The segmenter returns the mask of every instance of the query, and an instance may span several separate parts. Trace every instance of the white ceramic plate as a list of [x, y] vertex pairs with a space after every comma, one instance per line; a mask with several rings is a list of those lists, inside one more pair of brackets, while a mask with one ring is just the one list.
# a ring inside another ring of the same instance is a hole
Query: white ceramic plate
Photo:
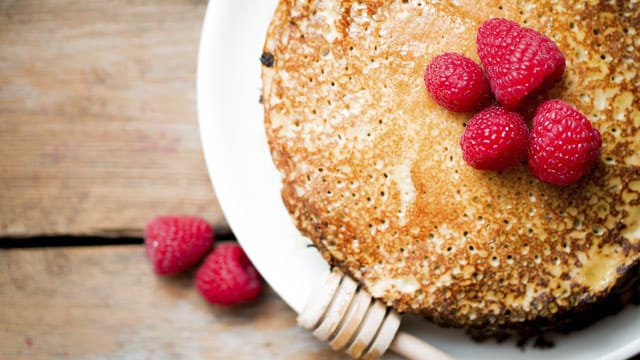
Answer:
[[[263, 113], [259, 100], [261, 83], [259, 59], [267, 27], [276, 4], [277, 0], [214, 0], [208, 6], [201, 38], [198, 66], [197, 97], [201, 137], [210, 177], [228, 223], [246, 252], [266, 280], [283, 299], [297, 312], [301, 310], [310, 291], [322, 281], [329, 268], [315, 249], [306, 247], [310, 242], [298, 233], [280, 199], [280, 177], [271, 161], [263, 129]], [[417, 318], [405, 319], [404, 328], [460, 359], [623, 359], [640, 352], [640, 307], [629, 307], [619, 314], [601, 321], [585, 330], [554, 338], [556, 346], [548, 350], [528, 348], [523, 352], [512, 343], [473, 342], [460, 330], [439, 328]]]

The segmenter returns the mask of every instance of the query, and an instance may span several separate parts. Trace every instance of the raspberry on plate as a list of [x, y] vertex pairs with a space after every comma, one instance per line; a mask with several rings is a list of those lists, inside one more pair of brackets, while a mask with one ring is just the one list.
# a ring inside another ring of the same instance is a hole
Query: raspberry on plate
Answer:
[[212, 253], [208, 256], [196, 275], [196, 287], [202, 296], [209, 302], [213, 304], [224, 305], [233, 305], [255, 299], [260, 294], [261, 288], [261, 281], [260, 276], [255, 268], [247, 257], [242, 248], [237, 243], [227, 242], [217, 246]]
[[214, 240], [214, 235], [211, 227], [204, 219], [190, 216], [161, 216], [153, 219], [146, 225], [144, 240], [147, 255], [151, 262], [156, 273], [160, 275], [174, 274], [186, 269], [198, 261], [210, 250]]
[[528, 150], [528, 161], [531, 173], [537, 178], [548, 183], [562, 186], [577, 182], [595, 163], [599, 156], [602, 143], [601, 136], [598, 130], [593, 128], [589, 120], [573, 107], [560, 100], [551, 100], [542, 104], [537, 108], [533, 119]]
[[489, 81], [480, 66], [470, 59], [459, 54], [453, 53], [444, 53], [433, 58], [427, 66], [424, 75], [424, 80], [427, 90], [433, 99], [441, 106], [453, 112], [472, 112], [480, 109], [486, 105], [491, 98], [491, 91]]
[[500, 103], [508, 109], [515, 109], [519, 107], [522, 99], [536, 91], [551, 87], [563, 75], [565, 68], [565, 57], [553, 41], [541, 33], [529, 28], [521, 27], [515, 22], [500, 18], [494, 18], [484, 22], [478, 29], [476, 42], [478, 55], [484, 67], [493, 92]]
[[523, 117], [518, 113], [507, 110], [500, 106], [491, 106], [474, 115], [466, 126], [460, 142], [463, 153], [463, 159], [474, 168], [482, 170], [503, 170], [517, 165], [525, 160], [527, 152], [528, 130]]

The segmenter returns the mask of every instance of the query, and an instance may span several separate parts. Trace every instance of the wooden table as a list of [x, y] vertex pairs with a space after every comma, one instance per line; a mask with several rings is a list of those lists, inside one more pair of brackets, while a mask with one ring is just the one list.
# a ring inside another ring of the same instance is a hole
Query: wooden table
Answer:
[[204, 217], [213, 224], [218, 237], [232, 238], [207, 177], [198, 134], [195, 105], [195, 82], [197, 47], [206, 1], [0, 0], [0, 359], [347, 359], [333, 352], [295, 324], [295, 314], [268, 288], [256, 302], [239, 307], [224, 308], [208, 305], [198, 296], [193, 285], [193, 271], [166, 279], [152, 275], [140, 239], [145, 223], [153, 216], [163, 214], [191, 214]]
[[296, 325], [294, 313], [268, 288], [256, 302], [232, 309], [207, 305], [193, 288], [193, 271], [177, 277], [161, 278], [154, 276], [146, 259], [140, 238], [145, 224], [152, 216], [163, 214], [191, 214], [206, 217], [220, 237], [231, 237], [205, 170], [198, 132], [195, 105], [195, 83], [197, 48], [206, 1], [134, 1], [0, 0], [0, 248], [0, 306], [0, 359], [343, 359]]

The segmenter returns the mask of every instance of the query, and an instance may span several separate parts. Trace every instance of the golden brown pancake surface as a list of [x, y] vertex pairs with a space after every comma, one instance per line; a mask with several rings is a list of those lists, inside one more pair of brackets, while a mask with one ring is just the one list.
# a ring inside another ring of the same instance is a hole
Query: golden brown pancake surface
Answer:
[[[552, 317], [603, 298], [626, 272], [638, 263], [640, 256], [640, 103], [637, 96], [639, 83], [640, 18], [637, 1], [488, 1], [479, 6], [477, 1], [281, 1], [278, 6], [267, 35], [264, 51], [273, 55], [274, 63], [263, 67], [263, 97], [266, 130], [273, 159], [283, 178], [282, 198], [300, 231], [312, 240], [326, 259], [354, 276], [374, 295], [401, 311], [420, 313], [442, 324], [475, 328], [502, 327]], [[463, 162], [459, 139], [471, 114], [454, 114], [439, 107], [426, 93], [422, 72], [431, 58], [444, 52], [458, 52], [478, 62], [474, 41], [479, 24], [490, 17], [504, 17], [540, 31], [555, 41], [568, 59], [564, 78], [543, 98], [561, 98], [586, 115], [603, 135], [602, 155], [593, 170], [576, 184], [560, 188], [540, 182], [530, 175], [525, 165], [501, 172], [476, 171]]]

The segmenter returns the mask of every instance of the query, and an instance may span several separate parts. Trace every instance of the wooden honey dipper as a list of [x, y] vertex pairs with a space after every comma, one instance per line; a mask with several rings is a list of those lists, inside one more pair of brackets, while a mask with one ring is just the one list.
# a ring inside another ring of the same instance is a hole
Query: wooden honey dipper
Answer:
[[356, 359], [375, 359], [381, 356], [389, 348], [396, 353], [408, 359], [421, 360], [452, 360], [453, 358], [432, 346], [405, 332], [398, 331], [402, 317], [394, 310], [386, 307], [381, 301], [377, 301], [351, 278], [340, 271], [334, 268], [321, 286], [316, 289], [311, 293], [303, 310], [298, 317], [298, 324], [312, 331], [315, 336], [323, 341], [328, 341], [331, 348], [337, 351], [344, 350], [347, 354]]

